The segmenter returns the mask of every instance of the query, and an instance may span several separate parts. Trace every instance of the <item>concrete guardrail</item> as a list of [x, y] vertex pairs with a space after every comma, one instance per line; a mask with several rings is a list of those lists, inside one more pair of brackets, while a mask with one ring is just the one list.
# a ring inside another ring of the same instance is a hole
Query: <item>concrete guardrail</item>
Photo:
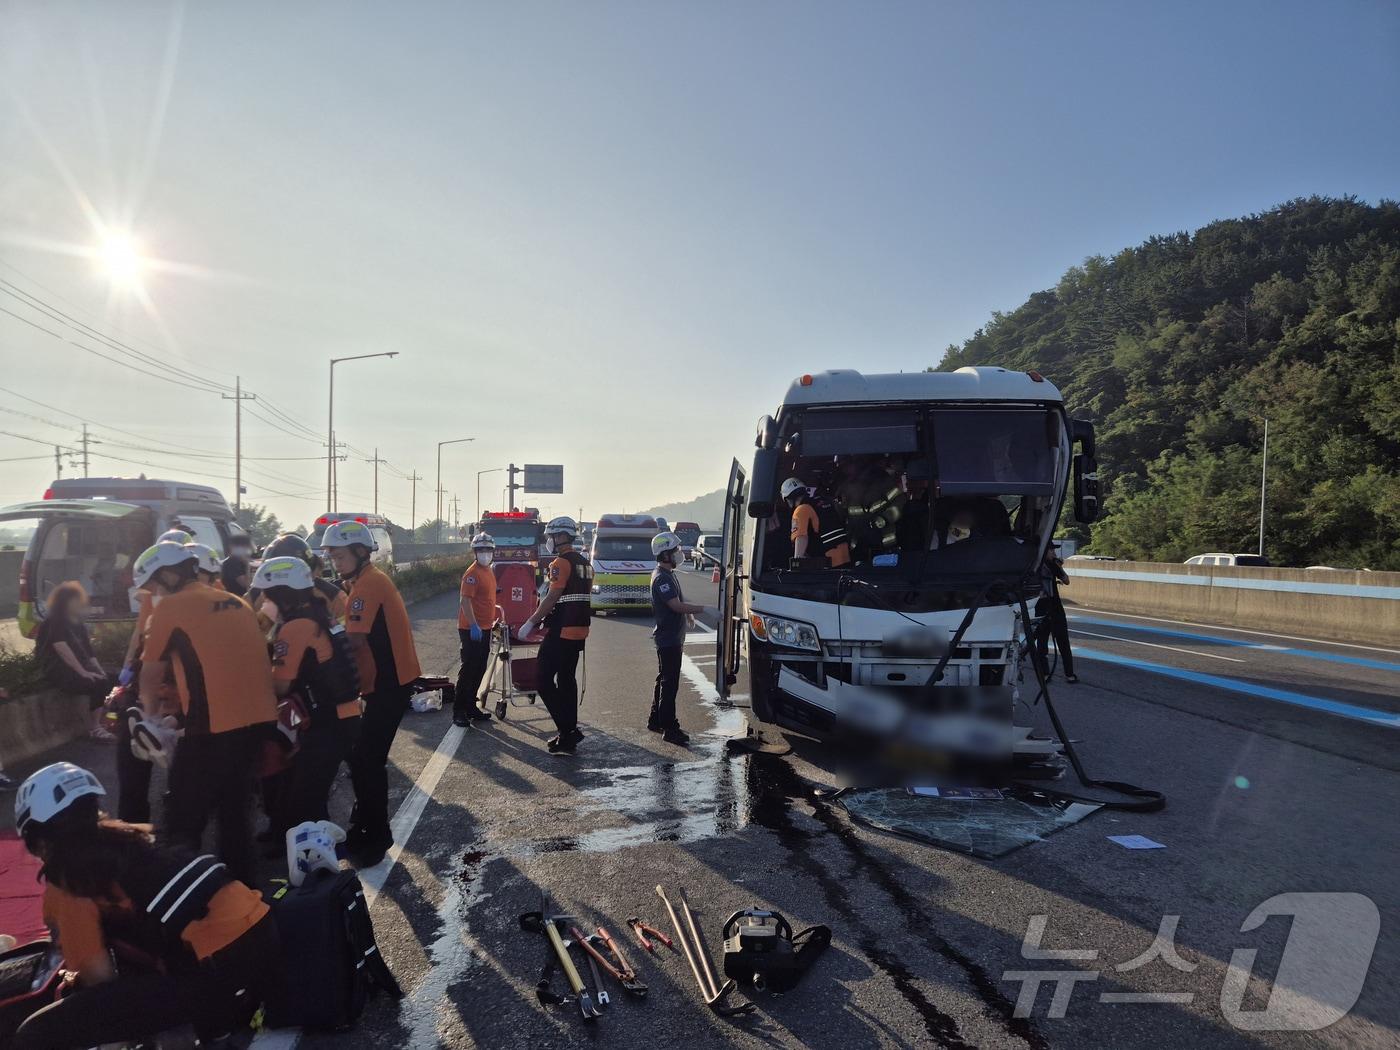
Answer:
[[1400, 647], [1400, 573], [1294, 569], [1213, 567], [1155, 563], [1082, 561], [1065, 562], [1072, 583], [1061, 592], [1067, 604], [1166, 619], [1178, 619], [1366, 644]]

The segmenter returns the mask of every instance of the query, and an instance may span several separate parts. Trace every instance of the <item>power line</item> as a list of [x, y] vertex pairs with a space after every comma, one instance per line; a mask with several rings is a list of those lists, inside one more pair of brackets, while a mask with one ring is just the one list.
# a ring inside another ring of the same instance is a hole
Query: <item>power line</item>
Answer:
[[143, 375], [202, 393], [216, 393], [216, 390], [181, 381], [171, 376], [147, 371], [129, 363], [105, 355], [92, 348], [76, 342], [58, 333], [24, 317], [4, 307], [0, 307], [0, 313], [4, 313], [42, 332], [103, 360], [129, 369]]
[[[97, 314], [91, 308], [78, 304], [46, 285], [12, 264], [0, 258], [0, 266], [17, 275], [29, 284], [39, 289], [76, 312], [95, 318]], [[170, 352], [167, 347], [160, 346], [149, 339], [115, 328], [122, 338], [131, 342], [142, 344], [162, 356], [166, 355]], [[208, 368], [232, 376], [236, 374], [223, 368], [201, 364], [200, 369]], [[102, 317], [103, 323], [110, 323], [108, 318]]]
[[167, 359], [145, 353], [107, 335], [102, 331], [75, 318], [7, 280], [0, 278], [0, 294], [6, 294], [47, 317], [78, 332], [86, 337], [95, 339], [111, 349], [134, 358], [145, 365], [170, 370], [182, 378], [220, 392], [228, 390], [227, 386], [197, 373], [173, 364]]

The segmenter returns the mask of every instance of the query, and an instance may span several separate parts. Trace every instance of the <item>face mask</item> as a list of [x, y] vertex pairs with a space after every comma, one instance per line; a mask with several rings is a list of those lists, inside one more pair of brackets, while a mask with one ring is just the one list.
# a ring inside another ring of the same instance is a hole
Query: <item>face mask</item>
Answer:
[[484, 567], [489, 567], [493, 561], [493, 553], [489, 551], [483, 550], [476, 553], [476, 562]]

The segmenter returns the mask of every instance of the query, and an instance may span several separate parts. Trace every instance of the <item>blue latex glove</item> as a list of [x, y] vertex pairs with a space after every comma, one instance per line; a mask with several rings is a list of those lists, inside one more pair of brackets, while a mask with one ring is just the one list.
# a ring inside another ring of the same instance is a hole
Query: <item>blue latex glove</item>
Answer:
[[123, 687], [129, 685], [132, 681], [134, 677], [133, 668], [129, 667], [123, 667], [118, 676], [118, 684]]
[[479, 624], [472, 624], [470, 628], [470, 637], [473, 642], [478, 642], [482, 640], [483, 632]]

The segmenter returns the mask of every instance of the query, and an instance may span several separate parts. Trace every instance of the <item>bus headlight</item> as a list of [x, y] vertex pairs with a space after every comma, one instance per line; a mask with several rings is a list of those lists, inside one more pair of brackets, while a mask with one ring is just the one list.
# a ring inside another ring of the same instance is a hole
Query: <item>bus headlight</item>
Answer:
[[812, 625], [779, 617], [755, 613], [750, 616], [750, 626], [755, 637], [781, 646], [814, 651], [820, 651], [820, 643], [816, 630]]

